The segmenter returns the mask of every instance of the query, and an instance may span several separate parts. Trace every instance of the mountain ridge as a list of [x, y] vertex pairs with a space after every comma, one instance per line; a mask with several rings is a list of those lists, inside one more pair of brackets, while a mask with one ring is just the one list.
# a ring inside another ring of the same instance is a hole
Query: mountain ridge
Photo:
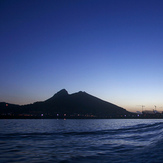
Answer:
[[55, 117], [59, 115], [63, 118], [65, 114], [68, 117], [72, 117], [77, 115], [83, 117], [87, 116], [86, 115], [94, 117], [118, 117], [124, 115], [131, 114], [127, 110], [123, 108], [94, 96], [82, 91], [76, 92], [78, 93], [69, 94], [67, 90], [63, 89], [58, 92], [48, 99], [44, 101], [36, 102], [32, 104], [22, 105], [16, 105], [8, 104], [8, 106], [5, 105], [8, 103], [4, 104], [0, 103], [0, 114], [6, 114], [17, 115], [17, 116], [21, 114], [32, 115], [44, 115], [48, 116]]

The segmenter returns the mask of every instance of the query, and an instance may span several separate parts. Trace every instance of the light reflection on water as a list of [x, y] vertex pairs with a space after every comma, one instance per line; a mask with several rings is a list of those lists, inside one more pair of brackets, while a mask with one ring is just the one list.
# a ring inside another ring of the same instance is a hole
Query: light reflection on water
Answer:
[[71, 162], [100, 162], [98, 161], [106, 162], [110, 161], [119, 162], [125, 162], [130, 161], [134, 162], [149, 161], [153, 161], [153, 152], [157, 152], [157, 162], [163, 159], [161, 151], [163, 150], [163, 120], [118, 119], [110, 119], [106, 120], [102, 119], [84, 120], [81, 119], [71, 120], [41, 119], [11, 120], [5, 119], [0, 121], [0, 160], [2, 162], [22, 162], [26, 161], [39, 162], [59, 162], [64, 160]]

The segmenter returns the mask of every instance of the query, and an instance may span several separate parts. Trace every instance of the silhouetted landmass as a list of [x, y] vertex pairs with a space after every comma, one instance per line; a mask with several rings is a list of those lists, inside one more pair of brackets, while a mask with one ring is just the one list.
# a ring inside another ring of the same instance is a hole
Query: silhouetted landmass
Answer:
[[68, 94], [68, 92], [64, 89], [63, 89], [57, 93], [52, 97], [44, 101], [40, 102], [36, 102], [32, 104], [24, 105], [16, 105], [3, 102], [0, 103], [0, 118], [128, 118], [132, 118], [138, 115], [131, 113], [124, 109], [118, 106], [102, 100], [98, 98], [86, 93], [87, 92], [80, 92], [72, 94]]

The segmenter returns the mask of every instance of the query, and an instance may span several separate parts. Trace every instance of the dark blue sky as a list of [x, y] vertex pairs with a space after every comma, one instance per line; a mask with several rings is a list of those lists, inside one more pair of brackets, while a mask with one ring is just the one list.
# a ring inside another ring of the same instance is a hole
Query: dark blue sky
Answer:
[[1, 23], [0, 30], [0, 41], [1, 45], [0, 52], [0, 72], [1, 76], [0, 85], [0, 101], [22, 104], [31, 103], [35, 101], [45, 100], [64, 87], [71, 93], [82, 90], [108, 101], [116, 104], [130, 110], [139, 110], [142, 108], [136, 105], [145, 105], [147, 109], [153, 109], [155, 104], [159, 110], [163, 110], [163, 90], [163, 8], [163, 0], [56, 0], [18, 0], [14, 1], [10, 0], [0, 0], [0, 19]]

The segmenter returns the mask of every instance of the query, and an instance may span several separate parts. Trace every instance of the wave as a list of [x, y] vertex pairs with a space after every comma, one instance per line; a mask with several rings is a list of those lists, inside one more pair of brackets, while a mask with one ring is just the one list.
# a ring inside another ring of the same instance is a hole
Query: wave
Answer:
[[96, 130], [88, 131], [67, 131], [43, 132], [33, 132], [31, 133], [27, 132], [9, 133], [2, 133], [0, 136], [0, 138], [10, 137], [11, 138], [17, 137], [19, 136], [24, 137], [41, 136], [61, 136], [59, 135], [66, 136], [91, 136], [111, 135], [119, 135], [126, 134], [128, 135], [133, 134], [137, 135], [138, 134], [147, 134], [151, 132], [152, 133], [162, 134], [163, 132], [163, 122], [156, 122], [158, 123], [148, 124], [139, 124], [132, 126], [125, 127], [117, 129]]
[[[17, 156], [22, 157], [22, 149], [27, 155], [23, 155], [24, 159], [35, 158], [40, 160], [40, 157], [48, 159], [52, 160], [51, 162], [88, 162], [162, 162], [163, 158], [162, 152], [163, 150], [163, 122], [155, 122], [151, 121], [150, 123], [143, 123], [119, 128], [115, 129], [107, 129], [103, 130], [97, 127], [93, 129], [89, 130], [86, 128], [82, 131], [73, 129], [69, 130], [55, 130], [52, 132], [45, 132], [42, 129], [41, 132], [29, 132], [29, 130], [24, 130], [20, 132], [4, 133], [0, 133], [0, 143], [1, 145], [0, 150], [3, 150], [3, 158], [7, 160], [7, 153], [12, 153]], [[36, 155], [39, 155], [38, 159]], [[34, 152], [29, 152], [32, 150]], [[44, 162], [48, 162], [47, 160]]]

